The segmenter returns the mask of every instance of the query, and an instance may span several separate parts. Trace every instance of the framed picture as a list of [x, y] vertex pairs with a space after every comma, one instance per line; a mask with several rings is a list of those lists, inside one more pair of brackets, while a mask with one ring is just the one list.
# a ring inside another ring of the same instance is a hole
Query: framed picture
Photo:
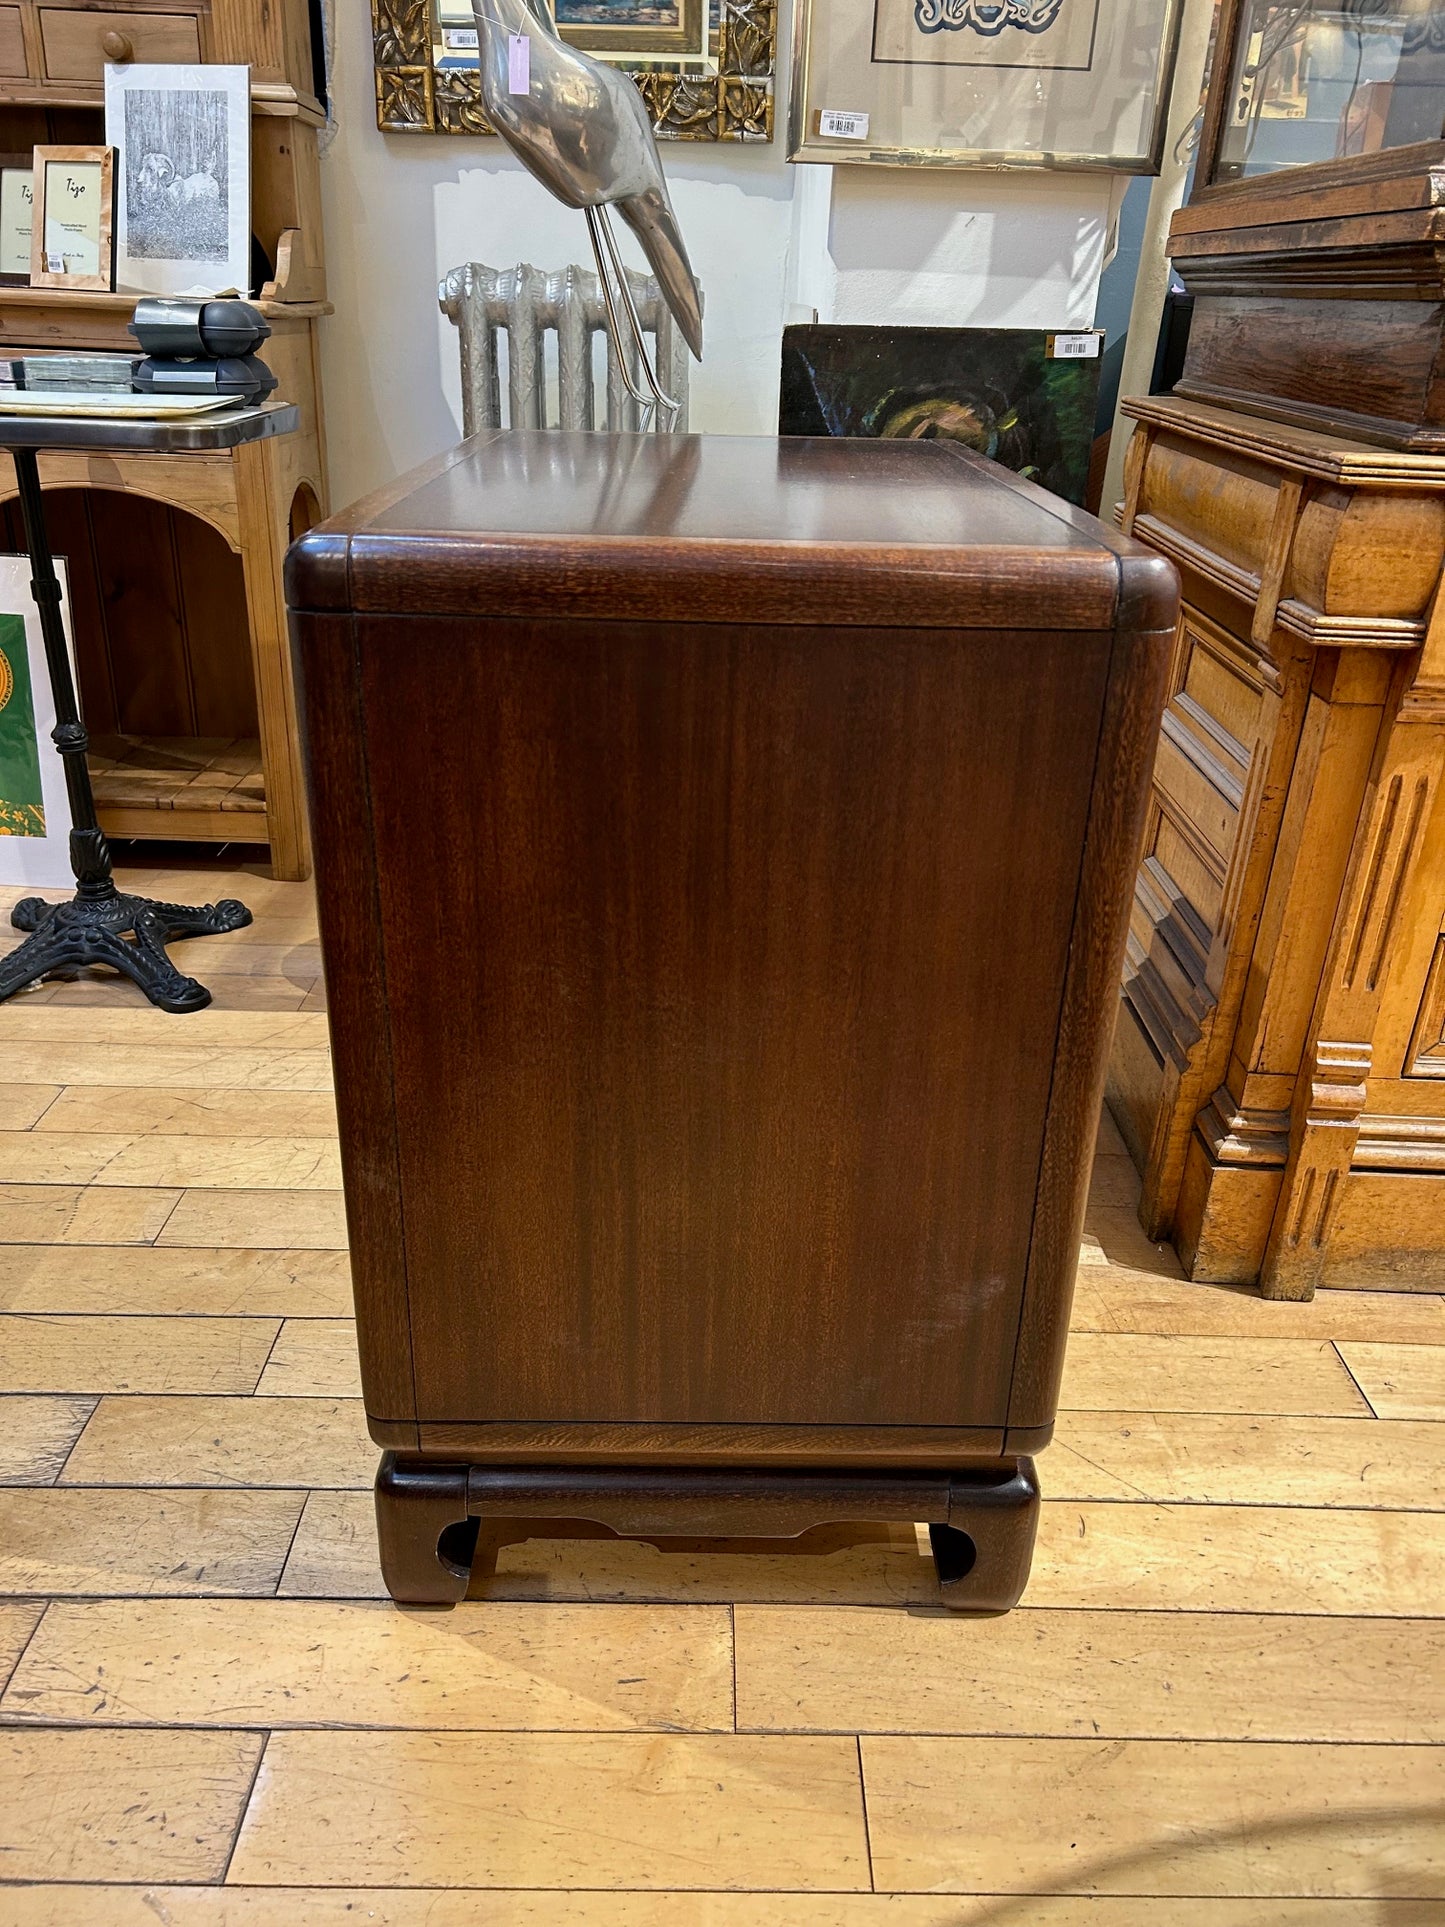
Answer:
[[113, 287], [113, 239], [114, 183], [113, 156], [109, 147], [73, 146], [38, 146], [33, 150], [32, 221], [29, 282], [37, 287], [108, 291]]
[[33, 151], [20, 154], [0, 154], [0, 285], [28, 285], [30, 279], [33, 202]]
[[[0, 555], [0, 884], [52, 888], [73, 886], [69, 855], [70, 817], [62, 761], [51, 740], [55, 720], [38, 613], [30, 592], [31, 565], [27, 556]], [[67, 570], [62, 559], [55, 564], [62, 589], [62, 619], [74, 669]]]
[[174, 296], [250, 290], [250, 69], [242, 66], [106, 64], [105, 72], [106, 133], [117, 154], [116, 285], [128, 291]]
[[1090, 169], [1132, 173], [1158, 172], [1178, 29], [1179, 0], [798, 0], [789, 156], [793, 161]]
[[[778, 0], [554, 0], [557, 28], [565, 40], [625, 68], [642, 93], [658, 138], [703, 141], [766, 141], [772, 138]], [[371, 0], [377, 121], [382, 131], [484, 135], [492, 132], [483, 112], [477, 68], [477, 33], [471, 0]]]
[[1100, 384], [1102, 336], [1095, 330], [1060, 335], [1030, 329], [800, 325], [783, 330], [779, 434], [953, 441], [995, 460], [1078, 506], [1085, 504]]

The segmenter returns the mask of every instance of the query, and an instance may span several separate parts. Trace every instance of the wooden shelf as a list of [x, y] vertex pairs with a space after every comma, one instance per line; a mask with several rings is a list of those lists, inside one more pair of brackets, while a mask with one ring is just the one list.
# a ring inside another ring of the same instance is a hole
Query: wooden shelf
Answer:
[[[148, 298], [138, 291], [97, 291], [8, 286], [0, 286], [0, 307], [13, 306], [23, 309], [72, 309], [77, 312], [131, 314], [139, 300]], [[247, 301], [269, 319], [305, 319], [326, 316], [334, 311], [330, 302], [318, 301], [303, 302], [266, 300], [248, 295]]]
[[267, 838], [260, 746], [256, 739], [112, 736], [94, 738], [88, 759], [101, 823], [108, 835], [173, 840], [266, 842]]

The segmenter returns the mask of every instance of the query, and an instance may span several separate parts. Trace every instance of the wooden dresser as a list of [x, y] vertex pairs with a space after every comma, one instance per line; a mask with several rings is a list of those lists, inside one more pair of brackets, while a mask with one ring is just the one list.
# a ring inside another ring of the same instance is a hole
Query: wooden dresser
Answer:
[[1185, 596], [1134, 904], [1109, 1101], [1143, 1172], [1142, 1222], [1152, 1237], [1171, 1239], [1191, 1277], [1259, 1285], [1269, 1297], [1309, 1298], [1317, 1285], [1440, 1291], [1445, 1279], [1445, 603], [1445, 144], [1438, 139], [1445, 103], [1438, 14], [1410, 2], [1334, 14], [1272, 0], [1223, 0], [1193, 195], [1172, 224], [1168, 250], [1194, 301], [1187, 357], [1173, 396], [1125, 404], [1137, 421], [1126, 470], [1125, 529], [1179, 564]]
[[454, 1600], [497, 1543], [574, 1522], [642, 1537], [793, 1537], [884, 1519], [929, 1521], [946, 1600], [965, 1609], [1011, 1605], [1027, 1573], [1036, 1497], [1028, 1455], [1050, 1437], [1134, 864], [1177, 604], [1174, 570], [1055, 498], [951, 444], [502, 433], [482, 436], [299, 541], [289, 563], [367, 1416], [387, 1454], [377, 1486], [383, 1567], [396, 1598]]
[[1445, 1273], [1445, 810], [1445, 613], [1436, 603], [1445, 550], [1445, 455], [1410, 454], [1175, 398], [1128, 403], [1139, 424], [1129, 451], [1124, 526], [1180, 565], [1185, 593], [1134, 907], [1110, 1086], [1110, 1104], [1145, 1176], [1141, 1218], [1150, 1236], [1172, 1239], [1191, 1277], [1262, 1285], [1267, 1296], [1309, 1297], [1317, 1284], [1439, 1290]]

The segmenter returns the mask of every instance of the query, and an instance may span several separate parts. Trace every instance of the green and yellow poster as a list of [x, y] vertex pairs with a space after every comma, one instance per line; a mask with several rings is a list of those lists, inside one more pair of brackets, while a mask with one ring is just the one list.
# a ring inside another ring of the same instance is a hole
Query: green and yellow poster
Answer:
[[36, 726], [24, 621], [18, 614], [0, 614], [0, 836], [45, 837], [46, 827]]

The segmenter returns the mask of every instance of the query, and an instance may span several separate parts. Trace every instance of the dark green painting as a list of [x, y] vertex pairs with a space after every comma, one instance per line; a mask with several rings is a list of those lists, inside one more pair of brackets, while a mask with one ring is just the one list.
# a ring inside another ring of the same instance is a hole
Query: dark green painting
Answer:
[[18, 614], [4, 614], [0, 616], [0, 836], [43, 837], [46, 833], [38, 747], [24, 621]]
[[921, 328], [805, 325], [784, 330], [779, 430], [783, 434], [958, 440], [1079, 506], [1085, 500], [1101, 366], [1098, 356], [1066, 360], [1050, 352], [1055, 338], [1042, 330]]

